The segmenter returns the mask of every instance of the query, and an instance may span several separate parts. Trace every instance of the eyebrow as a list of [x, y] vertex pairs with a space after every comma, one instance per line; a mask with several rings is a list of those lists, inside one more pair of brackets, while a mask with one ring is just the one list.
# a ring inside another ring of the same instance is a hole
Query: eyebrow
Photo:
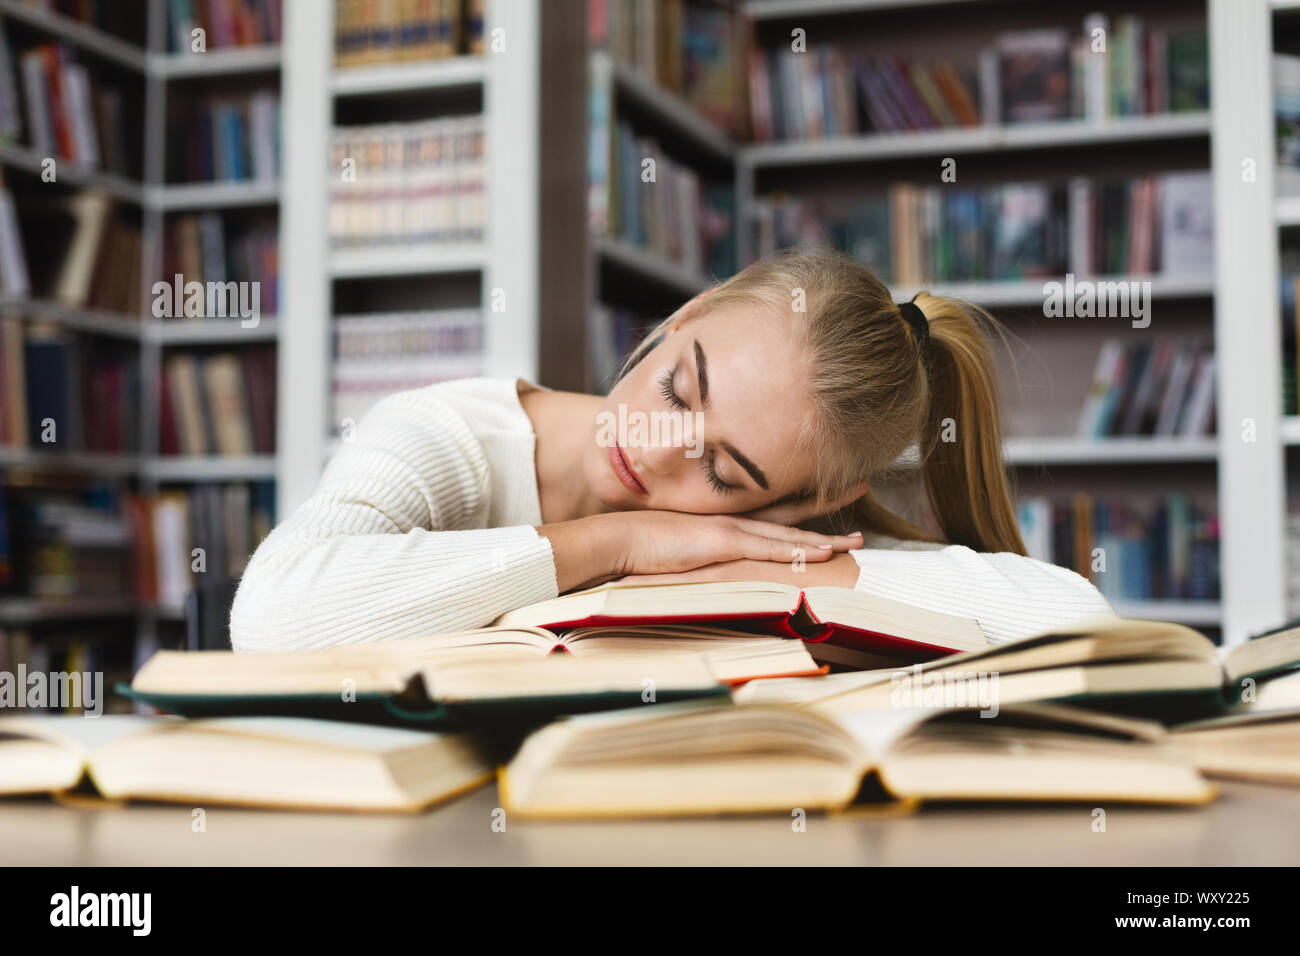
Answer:
[[709, 387], [706, 356], [697, 339], [694, 342], [694, 352], [696, 360], [698, 385], [701, 404], [704, 408], [708, 408], [709, 404], [708, 392]]
[[755, 463], [729, 443], [725, 441], [718, 442], [722, 448], [743, 468], [747, 471], [756, 483], [765, 491], [769, 489], [768, 482], [763, 472]]
[[[769, 484], [761, 468], [727, 441], [723, 440], [718, 443], [751, 477], [764, 491], [769, 490]], [[701, 405], [708, 408], [708, 384], [707, 361], [704, 351], [696, 338], [693, 342], [697, 369], [697, 375]]]

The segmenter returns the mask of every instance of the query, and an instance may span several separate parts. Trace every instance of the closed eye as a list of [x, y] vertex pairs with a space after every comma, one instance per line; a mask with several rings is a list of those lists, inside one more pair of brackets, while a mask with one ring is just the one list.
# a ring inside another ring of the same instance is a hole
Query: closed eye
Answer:
[[661, 395], [674, 409], [687, 409], [687, 403], [675, 392], [674, 381], [676, 368], [663, 371], [660, 377], [659, 384]]
[[716, 451], [712, 449], [706, 458], [702, 459], [706, 480], [716, 492], [726, 495], [736, 490], [736, 486], [730, 484], [722, 480], [715, 471]]

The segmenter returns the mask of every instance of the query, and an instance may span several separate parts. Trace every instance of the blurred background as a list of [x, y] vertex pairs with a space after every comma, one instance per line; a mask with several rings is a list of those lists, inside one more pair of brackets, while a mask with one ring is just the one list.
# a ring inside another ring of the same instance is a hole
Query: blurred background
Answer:
[[[224, 647], [229, 600], [249, 552], [280, 516], [310, 493], [330, 452], [384, 393], [466, 375], [518, 375], [558, 388], [601, 390], [646, 329], [698, 291], [773, 249], [827, 243], [870, 263], [901, 300], [922, 288], [975, 300], [1007, 327], [998, 345], [1009, 466], [1029, 552], [1090, 576], [1123, 614], [1179, 621], [1230, 641], [1296, 612], [1300, 522], [1286, 505], [1300, 474], [1286, 467], [1300, 441], [1295, 362], [1300, 198], [1300, 78], [1300, 15], [1290, 2], [919, 0], [0, 0], [0, 482], [0, 669], [95, 669], [123, 679], [157, 647]], [[1099, 279], [1133, 284], [1145, 318], [1056, 313], [1044, 283], [1072, 290]], [[899, 510], [926, 521], [914, 472], [902, 461], [884, 490]]]

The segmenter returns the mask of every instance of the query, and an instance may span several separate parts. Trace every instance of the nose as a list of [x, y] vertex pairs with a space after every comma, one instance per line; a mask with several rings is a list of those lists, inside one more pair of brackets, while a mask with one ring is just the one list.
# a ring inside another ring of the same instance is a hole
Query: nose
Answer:
[[685, 449], [664, 442], [658, 444], [650, 443], [634, 452], [634, 467], [646, 474], [662, 478], [673, 474], [680, 468], [685, 460]]

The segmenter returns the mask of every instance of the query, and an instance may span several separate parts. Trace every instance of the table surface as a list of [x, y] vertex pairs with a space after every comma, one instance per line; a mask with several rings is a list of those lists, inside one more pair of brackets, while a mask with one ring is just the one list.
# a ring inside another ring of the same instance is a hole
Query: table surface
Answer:
[[492, 828], [499, 802], [495, 786], [484, 788], [417, 815], [286, 812], [206, 807], [206, 831], [192, 831], [191, 805], [64, 805], [45, 798], [0, 801], [0, 865], [417, 865], [424, 864], [561, 865], [759, 864], [770, 865], [1296, 865], [1300, 860], [1300, 788], [1224, 782], [1216, 802], [1193, 808], [1106, 805], [1105, 832], [1094, 832], [1092, 805], [935, 805], [908, 812], [895, 808], [860, 807], [838, 815], [809, 814], [804, 832], [795, 832], [790, 817], [770, 816], [611, 821], [533, 821], [507, 816], [504, 831]]

